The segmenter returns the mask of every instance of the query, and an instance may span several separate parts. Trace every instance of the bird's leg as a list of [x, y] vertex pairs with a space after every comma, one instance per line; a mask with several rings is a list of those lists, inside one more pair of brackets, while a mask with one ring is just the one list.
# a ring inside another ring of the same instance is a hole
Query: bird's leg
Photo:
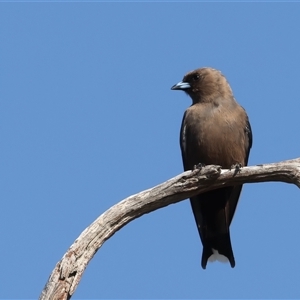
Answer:
[[234, 176], [240, 172], [242, 167], [242, 164], [240, 163], [235, 163], [237, 164], [233, 164], [230, 168], [230, 170], [235, 169], [234, 171], [234, 175], [232, 176]]
[[198, 165], [194, 165], [193, 169], [194, 170], [192, 171], [197, 170], [201, 171], [203, 167], [204, 169], [205, 165], [206, 164], [200, 163], [196, 164]]

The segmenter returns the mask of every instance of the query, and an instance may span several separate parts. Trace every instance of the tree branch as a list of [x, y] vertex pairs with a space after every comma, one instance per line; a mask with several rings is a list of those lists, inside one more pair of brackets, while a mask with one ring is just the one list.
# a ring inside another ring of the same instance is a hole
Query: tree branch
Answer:
[[222, 187], [238, 184], [273, 181], [278, 181], [296, 184], [300, 189], [300, 158], [277, 163], [267, 164], [248, 167], [244, 167], [239, 170], [235, 169], [231, 170], [226, 169], [222, 170], [220, 166], [210, 165], [203, 168], [185, 172], [167, 181], [152, 188], [131, 196], [114, 205], [100, 216], [88, 227], [83, 231], [56, 265], [47, 282], [40, 296], [39, 300], [44, 300], [49, 299], [56, 300], [70, 299], [78, 285], [85, 269], [92, 258], [102, 245], [108, 239], [116, 232], [128, 223], [144, 214], [149, 213], [155, 210], [207, 191]]

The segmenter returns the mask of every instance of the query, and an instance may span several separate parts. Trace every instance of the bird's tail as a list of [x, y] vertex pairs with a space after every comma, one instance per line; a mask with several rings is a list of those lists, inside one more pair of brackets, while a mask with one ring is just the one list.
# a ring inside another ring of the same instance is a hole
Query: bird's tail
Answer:
[[212, 262], [216, 261], [223, 262], [227, 262], [229, 261], [232, 268], [234, 268], [235, 264], [235, 261], [232, 249], [229, 231], [228, 233], [225, 233], [214, 236], [210, 238], [206, 238], [203, 244], [203, 248], [201, 264], [202, 268], [205, 269], [208, 261]]
[[[229, 228], [237, 201], [231, 201], [231, 198], [233, 187], [228, 187], [211, 191], [204, 193], [190, 199], [195, 219], [203, 246], [203, 250], [201, 264], [203, 269], [205, 269], [208, 261], [213, 261], [217, 260], [222, 262], [229, 261], [232, 268], [235, 266], [235, 262], [231, 244]], [[238, 199], [239, 194], [237, 196]]]

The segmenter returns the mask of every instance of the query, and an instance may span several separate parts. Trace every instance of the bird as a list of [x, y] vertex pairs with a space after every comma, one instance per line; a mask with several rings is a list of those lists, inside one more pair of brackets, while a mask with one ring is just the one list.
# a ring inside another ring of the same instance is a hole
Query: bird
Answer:
[[[200, 164], [200, 166], [212, 164], [219, 165], [223, 168], [239, 168], [247, 165], [252, 141], [252, 132], [248, 116], [245, 110], [235, 99], [231, 88], [226, 78], [220, 71], [210, 67], [204, 67], [189, 72], [184, 76], [182, 81], [172, 86], [171, 90], [181, 90], [191, 97], [192, 104], [184, 113], [180, 131], [180, 145], [184, 169], [185, 171], [193, 169]], [[235, 261], [232, 248], [229, 228], [235, 212], [243, 185], [235, 185], [209, 191], [190, 198], [190, 202], [203, 248], [201, 263], [202, 268], [206, 269], [208, 261], [214, 261], [229, 262], [231, 267], [235, 268]]]

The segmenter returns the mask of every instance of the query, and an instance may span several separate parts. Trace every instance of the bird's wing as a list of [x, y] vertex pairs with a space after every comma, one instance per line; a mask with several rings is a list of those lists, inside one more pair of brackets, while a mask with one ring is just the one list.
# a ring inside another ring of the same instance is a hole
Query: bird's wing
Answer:
[[245, 145], [246, 149], [246, 154], [245, 165], [249, 164], [248, 163], [248, 161], [250, 150], [252, 146], [253, 138], [251, 126], [247, 115], [245, 116], [247, 117], [246, 124], [245, 132], [246, 136], [246, 141]]
[[187, 141], [188, 130], [185, 123], [186, 112], [185, 112], [182, 120], [180, 132], [180, 145], [182, 157], [184, 168], [185, 171], [188, 170], [187, 161], [187, 156], [186, 152], [187, 148], [186, 139]]
[[[242, 189], [242, 185], [237, 185], [239, 186], [232, 187], [232, 189], [229, 200], [228, 201], [226, 207], [226, 211], [227, 219], [229, 223], [230, 224], [233, 218], [236, 208], [240, 195]], [[252, 139], [253, 141], [251, 126], [247, 114], [246, 116], [246, 125], [244, 129], [245, 135], [245, 154], [246, 154], [244, 163], [245, 167], [248, 163], [248, 161], [250, 150], [252, 146]]]

